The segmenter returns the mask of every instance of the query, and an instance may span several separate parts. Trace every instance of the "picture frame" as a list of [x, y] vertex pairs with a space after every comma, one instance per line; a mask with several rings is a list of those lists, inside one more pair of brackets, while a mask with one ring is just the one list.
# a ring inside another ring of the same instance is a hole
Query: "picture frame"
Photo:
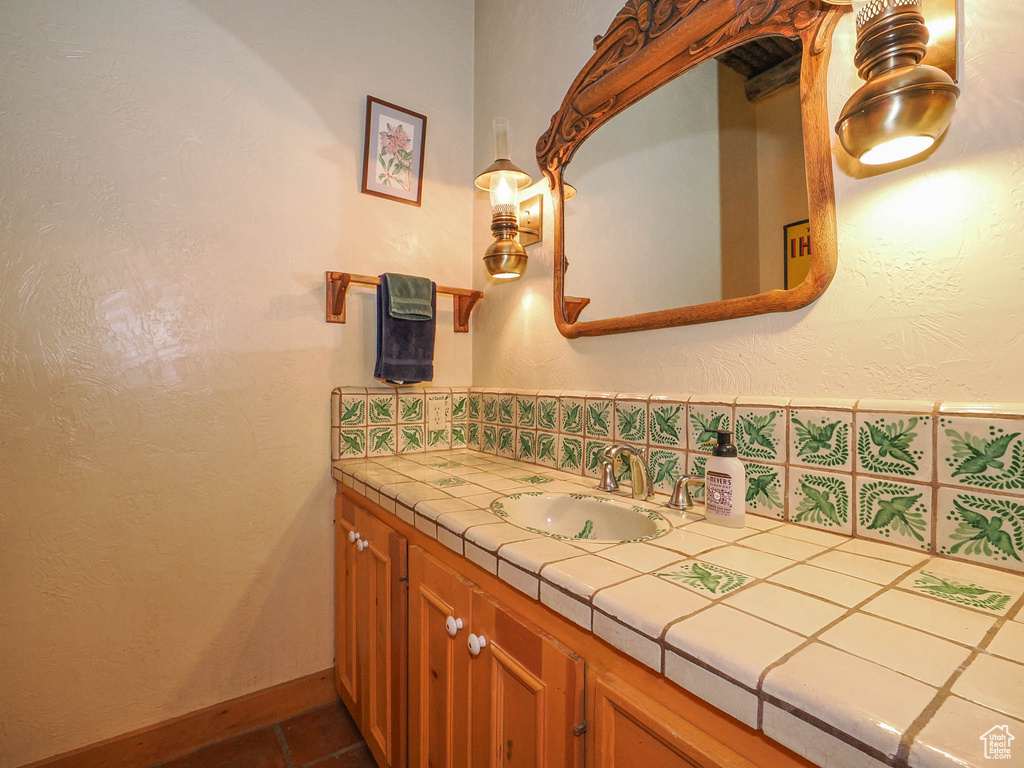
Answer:
[[808, 274], [811, 264], [812, 249], [809, 220], [804, 220], [784, 225], [784, 248], [783, 252], [784, 270], [784, 289], [789, 290], [803, 283]]
[[423, 115], [368, 95], [366, 106], [366, 123], [362, 193], [420, 207], [422, 194], [423, 168], [427, 117]]

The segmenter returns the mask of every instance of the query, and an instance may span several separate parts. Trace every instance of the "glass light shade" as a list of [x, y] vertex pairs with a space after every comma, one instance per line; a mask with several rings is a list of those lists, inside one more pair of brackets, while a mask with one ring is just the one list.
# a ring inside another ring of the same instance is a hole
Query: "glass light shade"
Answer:
[[492, 174], [489, 189], [492, 215], [499, 213], [516, 215], [518, 202], [518, 183], [514, 173], [507, 171], [500, 171]]
[[860, 158], [860, 162], [866, 165], [881, 165], [900, 161], [917, 155], [929, 149], [934, 143], [935, 139], [929, 136], [903, 136], [885, 141], [866, 151]]

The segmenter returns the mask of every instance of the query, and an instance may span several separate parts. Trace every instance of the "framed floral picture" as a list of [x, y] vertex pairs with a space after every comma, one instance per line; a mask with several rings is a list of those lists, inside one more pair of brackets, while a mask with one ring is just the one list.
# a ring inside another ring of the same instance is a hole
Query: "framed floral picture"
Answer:
[[417, 206], [421, 205], [423, 160], [427, 117], [405, 109], [393, 104], [368, 96], [366, 111], [367, 116], [364, 155], [363, 193]]

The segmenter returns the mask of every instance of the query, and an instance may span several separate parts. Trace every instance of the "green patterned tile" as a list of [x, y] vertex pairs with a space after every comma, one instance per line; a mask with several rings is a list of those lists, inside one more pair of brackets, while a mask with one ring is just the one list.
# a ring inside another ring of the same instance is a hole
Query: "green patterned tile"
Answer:
[[485, 453], [496, 454], [497, 450], [497, 427], [492, 424], [485, 424], [482, 426], [481, 439], [481, 450]]
[[852, 429], [852, 411], [834, 411], [794, 409], [790, 413], [790, 464], [824, 468], [836, 471], [852, 471], [851, 433]]
[[514, 394], [508, 393], [503, 393], [498, 395], [497, 403], [498, 417], [498, 424], [509, 426], [514, 426], [516, 422], [515, 418], [516, 398]]
[[563, 398], [560, 398], [560, 409], [561, 415], [560, 430], [563, 434], [582, 435], [584, 431], [584, 420], [585, 416], [584, 412], [585, 402], [583, 398]]
[[667, 449], [651, 449], [648, 462], [651, 482], [655, 490], [662, 493], [669, 494], [673, 491], [676, 481], [685, 473], [686, 465], [686, 452]]
[[516, 447], [515, 434], [515, 429], [511, 427], [501, 426], [497, 428], [497, 455], [507, 458], [515, 458]]
[[536, 448], [536, 459], [539, 464], [549, 467], [556, 468], [558, 460], [558, 453], [557, 434], [543, 431], [537, 433]]
[[690, 450], [706, 454], [710, 454], [717, 441], [716, 430], [732, 430], [732, 407], [724, 404], [689, 404], [688, 409], [688, 437]]
[[398, 445], [400, 454], [420, 452], [424, 451], [424, 427], [421, 425], [398, 425]]
[[589, 439], [585, 441], [584, 450], [584, 474], [593, 478], [598, 478], [599, 474], [601, 461], [604, 451], [612, 445], [610, 442]]
[[396, 395], [392, 392], [387, 394], [374, 394], [372, 393], [368, 395], [368, 421], [370, 425], [385, 425], [397, 423], [397, 402]]
[[481, 424], [475, 421], [467, 422], [466, 435], [466, 444], [468, 448], [479, 450], [481, 449]]
[[451, 415], [452, 421], [466, 421], [469, 417], [469, 397], [468, 392], [464, 390], [460, 391], [453, 390], [452, 394]]
[[516, 436], [516, 459], [523, 461], [531, 462], [535, 461], [536, 445], [536, 431], [528, 429], [518, 429]]
[[986, 490], [1014, 492], [1024, 491], [1024, 420], [981, 417], [959, 417], [944, 415], [939, 420], [938, 452], [939, 456], [939, 483]]
[[559, 401], [557, 397], [549, 396], [538, 396], [537, 401], [537, 428], [554, 432], [558, 430], [559, 420]]
[[927, 414], [894, 414], [858, 412], [856, 416], [856, 427], [857, 443], [856, 447], [858, 472], [930, 482], [932, 478], [933, 460], [932, 416]]
[[479, 420], [481, 417], [481, 394], [479, 393], [471, 392], [468, 397], [468, 420]]
[[367, 447], [367, 432], [365, 427], [360, 428], [348, 428], [339, 430], [339, 458], [347, 458], [365, 456]]
[[1024, 571], [1024, 496], [1003, 496], [944, 487], [939, 490], [938, 510], [936, 528], [937, 554], [953, 556], [1017, 571]]
[[358, 427], [367, 425], [367, 396], [363, 394], [354, 394], [342, 393], [339, 420], [340, 427]]
[[446, 427], [439, 429], [427, 429], [427, 445], [430, 450], [448, 450], [451, 446], [451, 438], [450, 427]]
[[[695, 453], [691, 451], [687, 453], [688, 474], [694, 478], [703, 478], [705, 475], [708, 456], [706, 455]], [[691, 486], [691, 494], [694, 499], [699, 501], [703, 501], [705, 497], [705, 490], [703, 484], [695, 484]]]
[[811, 471], [793, 467], [789, 474], [789, 521], [808, 526], [851, 535], [853, 531], [852, 506], [852, 476], [848, 475]]
[[1010, 606], [1014, 596], [998, 589], [976, 583], [972, 580], [961, 579], [940, 573], [935, 573], [928, 567], [912, 575], [903, 585], [913, 591], [955, 604], [1001, 614], [1005, 612]]
[[744, 467], [747, 485], [746, 496], [746, 509], [748, 513], [772, 517], [779, 519], [785, 519], [785, 467], [778, 465], [770, 465], [751, 462], [744, 462]]
[[857, 532], [859, 536], [927, 551], [931, 548], [932, 487], [894, 480], [857, 477]]
[[647, 443], [647, 428], [648, 410], [646, 401], [616, 400], [615, 405], [615, 442]]
[[690, 559], [665, 571], [655, 573], [654, 575], [680, 585], [699, 594], [716, 598], [735, 591], [751, 580], [750, 576], [709, 563]]
[[528, 483], [532, 485], [541, 485], [553, 482], [553, 478], [539, 475], [529, 475], [525, 476], [512, 478], [518, 482]]
[[485, 424], [496, 424], [498, 421], [498, 394], [486, 392], [482, 396], [482, 419]]
[[468, 444], [468, 425], [464, 422], [457, 422], [452, 424], [451, 433], [451, 445], [452, 449], [465, 448]]
[[786, 413], [784, 408], [768, 408], [736, 407], [736, 423], [734, 440], [740, 459], [779, 463], [785, 463], [787, 456], [786, 433]]
[[649, 408], [649, 440], [652, 446], [656, 445], [670, 448], [685, 449], [687, 444], [686, 423], [686, 405], [682, 403], [673, 403], [651, 402]]
[[421, 423], [425, 420], [425, 396], [422, 394], [398, 394], [398, 424]]
[[586, 408], [585, 419], [585, 433], [588, 438], [600, 438], [607, 439], [612, 438], [614, 401], [609, 399], [588, 398], [585, 404]]
[[379, 426], [377, 427], [370, 427], [368, 431], [368, 455], [373, 456], [394, 455], [397, 451], [397, 428], [394, 426]]
[[536, 397], [531, 395], [517, 395], [516, 402], [516, 423], [519, 428], [528, 429], [532, 429], [536, 428]]
[[440, 488], [456, 487], [466, 485], [469, 481], [456, 477], [447, 477], [435, 480], [428, 481], [428, 484]]
[[466, 466], [458, 462], [450, 461], [441, 457], [436, 457], [423, 461], [423, 465], [429, 467], [439, 469], [456, 469]]
[[583, 439], [578, 437], [561, 435], [559, 442], [559, 469], [571, 472], [582, 473], [583, 457]]

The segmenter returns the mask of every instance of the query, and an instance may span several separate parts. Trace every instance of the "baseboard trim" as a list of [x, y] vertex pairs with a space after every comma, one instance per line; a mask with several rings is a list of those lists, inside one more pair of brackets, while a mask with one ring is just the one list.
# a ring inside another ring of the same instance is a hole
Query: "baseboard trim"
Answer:
[[26, 765], [21, 768], [143, 768], [182, 756], [204, 745], [277, 722], [313, 708], [333, 702], [338, 698], [334, 685], [334, 669], [331, 668], [215, 705], [150, 726]]

